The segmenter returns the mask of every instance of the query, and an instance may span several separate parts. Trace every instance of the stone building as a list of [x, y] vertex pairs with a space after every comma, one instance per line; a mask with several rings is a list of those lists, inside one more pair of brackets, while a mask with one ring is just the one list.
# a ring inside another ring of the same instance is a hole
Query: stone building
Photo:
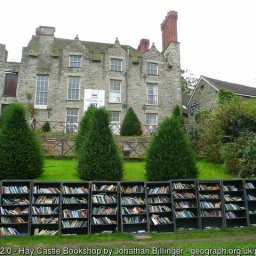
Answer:
[[209, 109], [216, 105], [218, 98], [218, 93], [221, 88], [227, 89], [231, 91], [235, 94], [245, 99], [256, 98], [256, 88], [234, 83], [232, 83], [211, 78], [205, 76], [201, 76], [187, 104], [188, 114], [189, 118], [193, 116], [197, 111]]
[[177, 104], [181, 105], [180, 55], [180, 46], [177, 40], [177, 12], [170, 10], [161, 25], [162, 35], [162, 52], [158, 51], [154, 45], [149, 48], [149, 39], [142, 39], [137, 49], [127, 45], [121, 45], [118, 39], [112, 44], [84, 41], [80, 40], [77, 35], [73, 40], [55, 37], [55, 27], [39, 26], [27, 46], [23, 48], [21, 63], [7, 62], [7, 52], [4, 45], [0, 43], [0, 114], [9, 103], [17, 101], [29, 105], [31, 112], [31, 117], [37, 124], [49, 121], [58, 128], [61, 123], [67, 133], [76, 130], [79, 121], [89, 105], [105, 106], [111, 113], [111, 123], [116, 125], [113, 129], [118, 129], [128, 107], [133, 107], [144, 127], [151, 128], [156, 126], [163, 117], [169, 115], [173, 106]]

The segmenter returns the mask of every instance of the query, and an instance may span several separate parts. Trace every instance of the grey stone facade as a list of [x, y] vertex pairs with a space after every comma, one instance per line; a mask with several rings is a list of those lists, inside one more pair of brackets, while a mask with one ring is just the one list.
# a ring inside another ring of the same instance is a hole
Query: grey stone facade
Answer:
[[[119, 44], [118, 38], [113, 44], [98, 43], [82, 41], [77, 37], [73, 40], [54, 38], [55, 27], [44, 27], [40, 26], [36, 31], [36, 35], [33, 35], [27, 47], [23, 47], [21, 63], [13, 63], [7, 62], [7, 52], [4, 45], [0, 45], [0, 114], [6, 105], [12, 102], [17, 101], [31, 106], [31, 118], [35, 118], [38, 121], [46, 121], [67, 122], [67, 109], [78, 109], [79, 121], [84, 113], [85, 89], [91, 89], [104, 90], [105, 94], [105, 107], [111, 111], [116, 111], [120, 113], [120, 121], [123, 120], [127, 107], [132, 107], [138, 116], [142, 124], [146, 125], [146, 113], [153, 113], [158, 115], [158, 122], [171, 113], [173, 106], [177, 104], [181, 105], [180, 55], [179, 46], [179, 42], [170, 42], [168, 48], [162, 53], [158, 51], [154, 45], [145, 52], [141, 52], [131, 47]], [[38, 75], [48, 75], [48, 86], [47, 105], [42, 108], [38, 107], [35, 103], [37, 83], [37, 79]], [[5, 86], [5, 80], [6, 72], [14, 72], [18, 74], [18, 79], [16, 96], [8, 97], [4, 96]], [[110, 79], [121, 81], [121, 99], [120, 103], [109, 103], [110, 85]], [[68, 95], [69, 77], [80, 77], [79, 98], [75, 100], [68, 100]], [[157, 105], [147, 104], [147, 83], [157, 84], [158, 90], [158, 100]], [[112, 58], [121, 60], [122, 66], [121, 71], [114, 71], [110, 69], [110, 63]], [[69, 67], [70, 56], [81, 56], [81, 67]], [[153, 63], [157, 65], [159, 72], [155, 75], [149, 75], [147, 69], [149, 63]]]

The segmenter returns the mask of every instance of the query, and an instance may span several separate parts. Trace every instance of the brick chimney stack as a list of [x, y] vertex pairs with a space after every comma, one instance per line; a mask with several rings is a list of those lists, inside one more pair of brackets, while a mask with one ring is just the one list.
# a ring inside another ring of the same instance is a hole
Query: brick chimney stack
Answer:
[[148, 50], [149, 50], [149, 46], [150, 42], [148, 39], [141, 39], [140, 42], [139, 47], [138, 45], [137, 50], [143, 53]]
[[163, 52], [166, 50], [170, 43], [171, 42], [177, 42], [177, 25], [178, 13], [175, 11], [169, 11], [165, 19], [161, 25], [162, 35], [162, 48]]

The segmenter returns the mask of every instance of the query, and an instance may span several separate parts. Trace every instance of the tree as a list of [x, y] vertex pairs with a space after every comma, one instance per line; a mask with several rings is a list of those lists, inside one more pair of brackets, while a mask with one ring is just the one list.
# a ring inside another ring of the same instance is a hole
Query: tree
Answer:
[[155, 134], [149, 147], [148, 152], [146, 159], [146, 171], [148, 179], [153, 181], [160, 180], [166, 180], [180, 178], [178, 179], [189, 178], [196, 178], [198, 174], [195, 160], [191, 144], [186, 135], [183, 128], [181, 126], [181, 119], [174, 115], [172, 117], [168, 117], [163, 120], [160, 124], [158, 128], [157, 133]]
[[78, 173], [81, 178], [87, 180], [122, 180], [122, 161], [111, 133], [109, 126], [109, 117], [108, 113], [104, 108], [100, 108], [95, 111], [91, 126], [88, 133], [83, 142], [78, 153]]
[[199, 79], [196, 75], [192, 73], [187, 70], [181, 70], [181, 81], [182, 89], [181, 87], [183, 93], [190, 95], [194, 89], [199, 80]]
[[50, 132], [51, 130], [50, 124], [47, 120], [43, 125], [42, 127], [42, 131], [45, 132]]
[[84, 114], [82, 119], [80, 122], [79, 129], [78, 133], [76, 137], [76, 151], [78, 152], [79, 149], [86, 137], [90, 128], [94, 115], [97, 109], [94, 105], [90, 105], [87, 110]]
[[221, 88], [218, 93], [218, 104], [223, 104], [232, 102], [237, 96], [231, 91], [227, 89], [223, 88]]
[[131, 136], [142, 135], [142, 131], [140, 122], [137, 116], [132, 107], [129, 107], [125, 116], [125, 117], [121, 126], [120, 133], [121, 136]]
[[2, 119], [0, 135], [0, 180], [5, 179], [32, 179], [40, 176], [43, 172], [43, 156], [38, 142], [35, 137], [33, 132], [30, 128], [26, 119], [25, 109], [22, 104], [15, 103], [8, 106], [3, 115]]

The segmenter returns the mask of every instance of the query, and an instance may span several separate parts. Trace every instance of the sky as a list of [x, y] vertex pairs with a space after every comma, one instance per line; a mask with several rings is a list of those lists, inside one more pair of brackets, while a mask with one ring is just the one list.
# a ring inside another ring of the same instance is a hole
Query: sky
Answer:
[[202, 75], [222, 80], [256, 87], [256, 7], [255, 0], [131, 0], [21, 0], [3, 0], [1, 4], [0, 27], [0, 44], [5, 44], [8, 51], [8, 61], [20, 61], [23, 47], [27, 45], [38, 26], [51, 26], [56, 28], [55, 37], [59, 38], [74, 39], [77, 34], [80, 40], [109, 43], [114, 43], [117, 37], [121, 44], [129, 45], [137, 49], [140, 39], [145, 38], [149, 39], [151, 44], [154, 43], [158, 50], [162, 52], [162, 39], [160, 25], [169, 11], [174, 10], [178, 12], [178, 39], [180, 43], [181, 61], [181, 68], [190, 72], [198, 77]]

